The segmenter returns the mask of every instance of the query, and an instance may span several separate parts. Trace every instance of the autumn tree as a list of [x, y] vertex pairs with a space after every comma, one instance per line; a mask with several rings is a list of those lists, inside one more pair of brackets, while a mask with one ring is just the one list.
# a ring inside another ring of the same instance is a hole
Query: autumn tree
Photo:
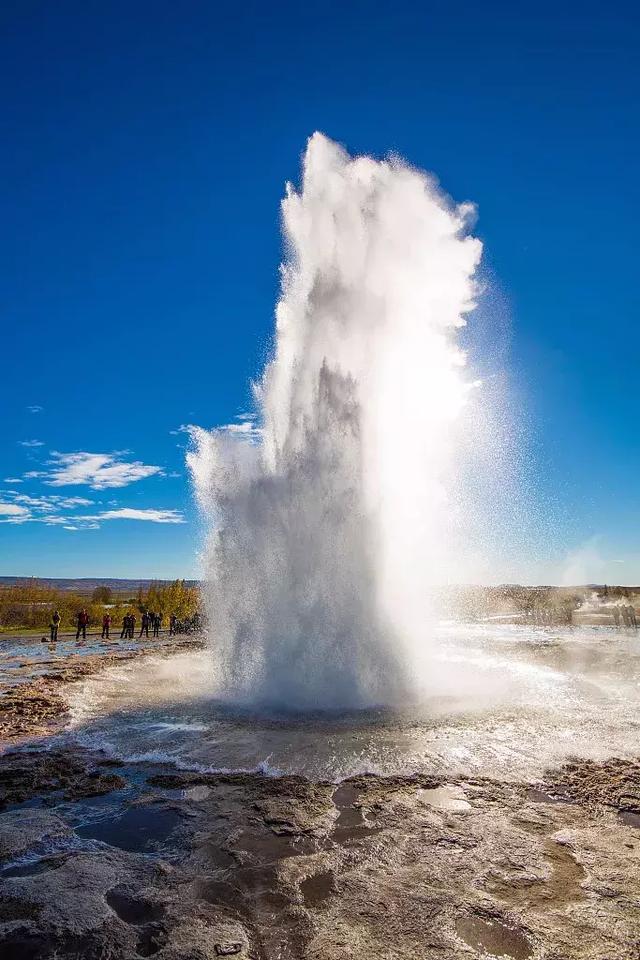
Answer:
[[96, 587], [93, 591], [92, 596], [93, 603], [106, 604], [111, 604], [113, 597], [113, 591], [108, 587], [104, 585]]

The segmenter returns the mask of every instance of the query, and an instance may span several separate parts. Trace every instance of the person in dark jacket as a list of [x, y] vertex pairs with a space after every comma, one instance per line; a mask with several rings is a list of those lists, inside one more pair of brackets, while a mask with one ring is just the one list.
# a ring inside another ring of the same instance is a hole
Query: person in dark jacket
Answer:
[[141, 627], [139, 637], [142, 637], [143, 633], [148, 637], [149, 635], [149, 624], [150, 618], [148, 612], [144, 611], [142, 615], [141, 623]]
[[134, 635], [136, 626], [136, 616], [132, 612], [129, 616], [129, 624], [128, 639], [134, 639]]
[[56, 609], [53, 613], [50, 625], [50, 642], [55, 643], [58, 637], [58, 631], [61, 618], [58, 610]]
[[159, 638], [159, 633], [162, 622], [162, 618], [161, 614], [157, 613], [153, 615], [153, 638]]
[[86, 630], [89, 620], [88, 614], [85, 608], [82, 608], [77, 617], [77, 624], [76, 641], [78, 641], [82, 633], [82, 639], [86, 640]]
[[104, 613], [102, 621], [102, 639], [109, 639], [110, 635], [111, 615], [107, 613]]

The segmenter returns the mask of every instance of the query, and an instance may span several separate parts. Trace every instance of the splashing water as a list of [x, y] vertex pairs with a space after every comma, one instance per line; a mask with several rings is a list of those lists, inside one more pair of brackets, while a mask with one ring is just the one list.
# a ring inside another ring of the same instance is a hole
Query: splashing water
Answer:
[[318, 132], [307, 143], [301, 192], [289, 186], [282, 206], [287, 252], [277, 313], [274, 355], [255, 391], [258, 419], [209, 432], [193, 427], [194, 449], [187, 455], [198, 499], [212, 527], [206, 550], [207, 605], [218, 695], [238, 701], [306, 709], [356, 708], [374, 704], [396, 704], [419, 694], [429, 669], [430, 585], [460, 575], [465, 566], [460, 544], [471, 539], [475, 505], [467, 483], [470, 433], [476, 453], [489, 441], [482, 428], [473, 396], [477, 383], [467, 374], [458, 336], [478, 292], [474, 276], [481, 257], [481, 243], [467, 233], [473, 207], [452, 205], [429, 177], [397, 160], [354, 159]]

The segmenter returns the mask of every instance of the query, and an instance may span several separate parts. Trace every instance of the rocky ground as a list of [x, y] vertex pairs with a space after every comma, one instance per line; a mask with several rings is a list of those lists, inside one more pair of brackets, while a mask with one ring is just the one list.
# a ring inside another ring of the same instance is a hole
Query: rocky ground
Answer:
[[151, 765], [124, 766], [101, 755], [78, 750], [44, 750], [23, 746], [0, 759], [0, 956], [4, 960], [46, 958], [197, 960], [229, 956], [259, 960], [306, 960], [506, 957], [515, 960], [640, 960], [640, 764], [628, 761], [571, 764], [538, 784], [507, 784], [479, 778], [357, 778], [338, 784], [254, 775], [202, 775]]

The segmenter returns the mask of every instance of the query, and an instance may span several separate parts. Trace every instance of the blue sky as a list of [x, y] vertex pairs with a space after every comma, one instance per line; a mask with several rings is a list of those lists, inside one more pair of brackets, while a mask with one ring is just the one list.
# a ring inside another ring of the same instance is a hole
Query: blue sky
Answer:
[[636, 267], [638, 195], [638, 15], [629, 4], [412, 3], [216, 4], [211, 2], [3, 3], [0, 13], [0, 91], [3, 143], [0, 161], [0, 299], [5, 345], [0, 382], [3, 518], [30, 520], [0, 524], [0, 574], [47, 576], [190, 576], [196, 574], [200, 530], [185, 474], [182, 423], [230, 423], [249, 403], [249, 380], [258, 374], [268, 350], [280, 261], [279, 204], [285, 179], [296, 179], [305, 139], [318, 128], [357, 153], [396, 153], [435, 173], [453, 198], [477, 202], [486, 259], [512, 315], [508, 368], [525, 414], [536, 496], [553, 521], [562, 548], [552, 556], [542, 548], [522, 577], [557, 581], [568, 558], [585, 557], [585, 579], [640, 583], [638, 444], [640, 343]]

